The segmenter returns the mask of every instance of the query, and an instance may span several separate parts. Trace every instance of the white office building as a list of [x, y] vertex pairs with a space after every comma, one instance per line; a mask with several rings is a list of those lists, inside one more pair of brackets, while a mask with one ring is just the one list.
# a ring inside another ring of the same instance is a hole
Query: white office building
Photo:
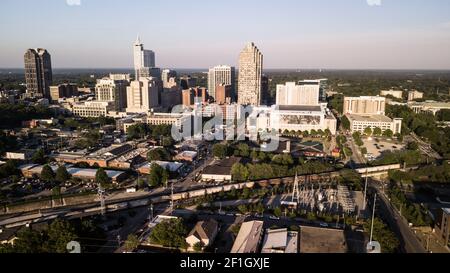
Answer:
[[127, 112], [132, 113], [145, 113], [150, 111], [154, 108], [159, 106], [159, 90], [158, 81], [153, 78], [140, 78], [140, 81], [132, 81], [129, 87], [127, 87]]
[[319, 105], [320, 89], [320, 82], [316, 82], [304, 83], [298, 85], [294, 82], [289, 82], [284, 85], [277, 85], [276, 102], [277, 105], [289, 105], [293, 106], [297, 105], [314, 106]]
[[114, 74], [108, 78], [98, 79], [95, 87], [96, 101], [102, 101], [113, 102], [115, 111], [122, 111], [122, 109], [126, 108], [127, 104], [126, 89], [129, 84], [129, 77], [127, 80], [127, 75]]
[[247, 129], [251, 135], [255, 135], [258, 133], [271, 131], [275, 130], [276, 132], [293, 131], [306, 131], [310, 132], [313, 130], [317, 131], [321, 130], [324, 131], [328, 129], [335, 136], [337, 129], [337, 120], [325, 104], [320, 104], [316, 106], [297, 106], [275, 105], [271, 107], [255, 107], [253, 111], [247, 119]]
[[139, 71], [143, 68], [152, 68], [156, 66], [156, 59], [155, 54], [153, 51], [144, 49], [144, 45], [141, 41], [139, 37], [138, 37], [133, 47], [134, 57], [134, 65], [136, 73], [136, 79], [138, 79], [139, 75]]
[[92, 117], [94, 118], [103, 116], [103, 117], [107, 116], [110, 111], [114, 111], [114, 102], [104, 101], [87, 101], [89, 102], [76, 103], [72, 105], [71, 113], [75, 116], [87, 118]]

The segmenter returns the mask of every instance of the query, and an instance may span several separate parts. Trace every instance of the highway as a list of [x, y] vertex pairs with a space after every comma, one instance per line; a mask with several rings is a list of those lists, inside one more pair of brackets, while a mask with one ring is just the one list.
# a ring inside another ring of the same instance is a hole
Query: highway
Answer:
[[437, 160], [442, 160], [442, 157], [434, 150], [430, 144], [425, 142], [418, 137], [413, 131], [410, 135], [411, 138], [419, 144], [419, 148], [422, 153], [427, 155], [429, 157], [433, 158]]

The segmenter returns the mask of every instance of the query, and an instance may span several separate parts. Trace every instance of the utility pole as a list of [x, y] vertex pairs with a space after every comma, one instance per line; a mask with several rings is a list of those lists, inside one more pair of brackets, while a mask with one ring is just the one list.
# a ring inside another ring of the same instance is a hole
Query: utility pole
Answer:
[[174, 197], [173, 199], [174, 191], [174, 184], [172, 181], [171, 186], [171, 213], [173, 212], [174, 206]]
[[98, 189], [98, 194], [100, 199], [101, 209], [101, 215], [104, 216], [105, 216], [106, 212], [105, 199], [104, 193], [105, 193], [103, 189], [102, 188], [101, 184], [99, 182]]
[[371, 230], [370, 239], [370, 243], [373, 242], [373, 234], [374, 224], [375, 214], [376, 206], [377, 194], [375, 193], [374, 201], [373, 206], [373, 212], [372, 217]]
[[154, 207], [153, 203], [151, 203], [150, 208], [151, 213], [150, 216], [150, 218], [151, 216], [150, 221], [153, 221], [154, 217]]
[[363, 210], [366, 210], [367, 202], [366, 197], [367, 199], [367, 195], [368, 179], [368, 170], [366, 170], [365, 188], [364, 193], [364, 201]]

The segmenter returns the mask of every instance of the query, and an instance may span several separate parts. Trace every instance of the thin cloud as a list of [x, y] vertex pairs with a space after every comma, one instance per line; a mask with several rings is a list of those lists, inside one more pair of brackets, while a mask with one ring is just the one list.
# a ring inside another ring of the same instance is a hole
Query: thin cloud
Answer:
[[80, 6], [81, 4], [81, 0], [66, 0], [67, 5], [72, 6]]
[[371, 6], [381, 6], [382, 4], [382, 0], [366, 0], [368, 5]]

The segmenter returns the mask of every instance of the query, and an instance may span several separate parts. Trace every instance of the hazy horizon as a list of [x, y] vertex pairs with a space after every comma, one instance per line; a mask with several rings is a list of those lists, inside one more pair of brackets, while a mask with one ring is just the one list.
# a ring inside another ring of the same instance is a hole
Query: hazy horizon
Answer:
[[[171, 67], [181, 69], [204, 69], [221, 64], [237, 66], [239, 53], [248, 41], [253, 41], [264, 54], [264, 69], [294, 69], [355, 70], [450, 70], [450, 1], [444, 0], [289, 0], [268, 1], [252, 0], [243, 1], [233, 0], [222, 1], [194, 0], [189, 1], [177, 0], [168, 1], [160, 0], [111, 0], [106, 2], [99, 0], [3, 0], [0, 4], [5, 13], [0, 19], [1, 26], [0, 35], [5, 38], [0, 40], [0, 67], [10, 69], [23, 67], [23, 55], [28, 48], [47, 48], [52, 56], [52, 65], [56, 69], [127, 69], [133, 66], [132, 45], [139, 33], [146, 48], [156, 51], [157, 66], [162, 68]], [[38, 24], [39, 28], [29, 27]], [[17, 20], [18, 13], [22, 19]]]

